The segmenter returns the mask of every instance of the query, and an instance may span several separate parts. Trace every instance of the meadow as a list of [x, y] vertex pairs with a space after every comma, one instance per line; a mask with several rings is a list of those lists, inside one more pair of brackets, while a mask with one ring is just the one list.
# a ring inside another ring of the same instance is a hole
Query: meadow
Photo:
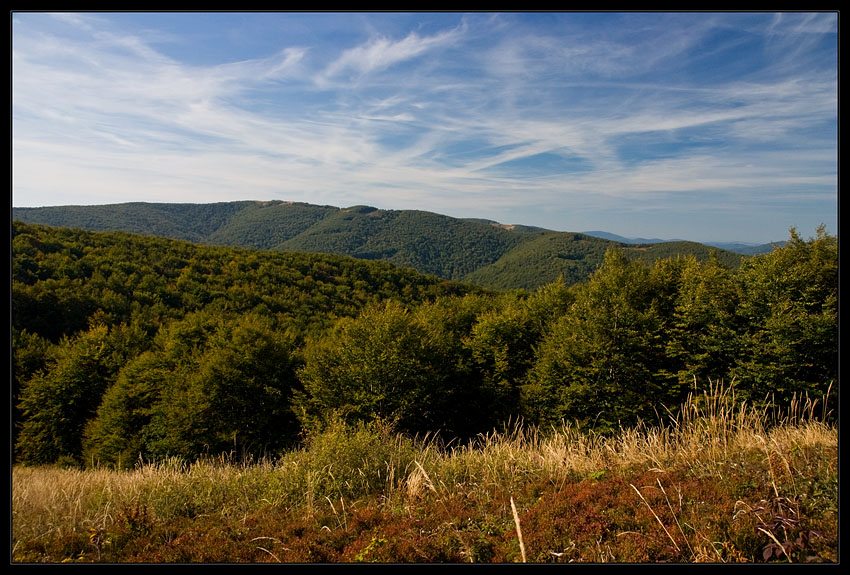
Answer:
[[828, 401], [796, 398], [783, 408], [758, 408], [735, 398], [731, 386], [716, 385], [708, 392], [691, 396], [678, 412], [660, 415], [656, 424], [641, 424], [603, 435], [565, 424], [544, 429], [519, 422], [462, 444], [443, 444], [436, 435], [409, 437], [380, 422], [358, 423], [332, 422], [308, 437], [303, 446], [272, 460], [233, 453], [189, 462], [175, 458], [154, 462], [138, 461], [132, 469], [99, 467], [15, 466], [12, 470], [12, 563], [114, 562], [119, 563], [465, 563], [566, 562], [589, 563], [675, 562], [679, 563], [838, 562], [838, 430], [824, 407]]

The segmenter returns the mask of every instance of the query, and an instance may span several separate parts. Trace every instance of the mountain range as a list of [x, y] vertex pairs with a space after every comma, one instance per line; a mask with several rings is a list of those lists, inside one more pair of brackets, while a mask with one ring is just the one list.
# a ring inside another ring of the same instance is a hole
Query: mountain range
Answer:
[[600, 264], [608, 247], [617, 246], [629, 257], [650, 262], [662, 257], [695, 255], [700, 261], [714, 254], [723, 264], [735, 268], [743, 261], [742, 249], [750, 250], [747, 255], [770, 250], [770, 246], [728, 245], [711, 246], [695, 242], [629, 239], [602, 232], [563, 232], [528, 226], [504, 224], [486, 219], [456, 218], [420, 210], [386, 210], [368, 206], [339, 207], [276, 200], [272, 201], [239, 201], [203, 204], [151, 203], [140, 202], [90, 206], [59, 206], [11, 209], [13, 219], [28, 223], [75, 228], [92, 231], [118, 231], [157, 236], [205, 244], [236, 246], [257, 249], [340, 254], [370, 260], [381, 260], [447, 279], [471, 283], [494, 289], [533, 289], [562, 277], [569, 285], [586, 279]]
[[[763, 244], [744, 242], [707, 242], [706, 245], [745, 255], [756, 255], [770, 252], [775, 247], [780, 247], [785, 244], [785, 240], [780, 242]], [[678, 239], [673, 240], [637, 238], [628, 238], [611, 233], [602, 231], [585, 231], [584, 234], [606, 239], [622, 243], [633, 244], [675, 242], [686, 241]]]

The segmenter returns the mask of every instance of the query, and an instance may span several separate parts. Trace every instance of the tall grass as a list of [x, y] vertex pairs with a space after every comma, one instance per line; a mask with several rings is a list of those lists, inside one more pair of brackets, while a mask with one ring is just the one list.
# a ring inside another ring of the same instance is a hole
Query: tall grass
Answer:
[[698, 476], [719, 476], [727, 466], [742, 454], [756, 451], [781, 457], [790, 450], [821, 445], [837, 445], [837, 432], [817, 410], [820, 401], [795, 398], [784, 413], [774, 406], [758, 409], [735, 398], [732, 388], [713, 385], [700, 396], [691, 395], [683, 406], [655, 425], [641, 423], [612, 435], [602, 435], [585, 431], [567, 422], [556, 428], [545, 430], [516, 423], [502, 431], [479, 436], [477, 441], [454, 449], [433, 451], [428, 459], [430, 480], [451, 489], [471, 482], [476, 486], [508, 486], [535, 481], [548, 481], [556, 484], [572, 478], [638, 467], [661, 469], [685, 467]]
[[174, 459], [155, 462], [139, 461], [132, 471], [97, 468], [87, 470], [15, 466], [12, 471], [12, 557], [21, 543], [54, 540], [74, 534], [91, 534], [92, 546], [97, 546], [96, 534], [143, 514], [151, 522], [204, 517], [237, 518], [263, 509], [300, 510], [308, 516], [320, 507], [342, 517], [351, 501], [375, 496], [388, 507], [403, 510], [428, 497], [466, 496], [481, 506], [492, 500], [523, 493], [531, 486], [549, 486], [555, 489], [584, 478], [608, 476], [632, 470], [682, 470], [694, 477], [716, 477], [719, 481], [735, 467], [755, 460], [767, 463], [773, 493], [793, 493], [801, 479], [800, 464], [790, 460], [820, 450], [837, 448], [837, 430], [818, 409], [818, 401], [797, 400], [784, 411], [757, 409], [736, 399], [730, 389], [717, 387], [689, 401], [655, 425], [644, 424], [606, 436], [585, 432], [565, 421], [559, 428], [540, 429], [517, 422], [503, 430], [482, 435], [466, 445], [442, 446], [434, 437], [410, 438], [394, 433], [387, 426], [333, 424], [281, 458], [246, 463], [225, 455], [189, 463]]

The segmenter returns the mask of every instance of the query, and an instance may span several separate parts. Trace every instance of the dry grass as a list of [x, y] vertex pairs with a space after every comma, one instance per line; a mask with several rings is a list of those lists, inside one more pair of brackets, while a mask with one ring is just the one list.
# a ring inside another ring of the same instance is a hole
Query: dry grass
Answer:
[[[241, 525], [285, 513], [288, 523], [307, 521], [304, 528], [289, 535], [302, 542], [314, 524], [323, 530], [315, 538], [345, 533], [347, 538], [333, 540], [339, 555], [327, 545], [302, 550], [307, 561], [346, 557], [391, 557], [408, 552], [414, 560], [525, 560], [527, 546], [530, 560], [657, 560], [666, 556], [685, 561], [756, 560], [763, 549], [776, 560], [789, 561], [794, 549], [808, 552], [816, 542], [829, 551], [823, 531], [837, 521], [837, 429], [818, 415], [817, 402], [799, 402], [781, 414], [754, 410], [720, 389], [692, 399], [663, 426], [639, 426], [612, 436], [589, 435], [569, 425], [545, 431], [517, 424], [505, 432], [482, 435], [473, 444], [443, 448], [428, 438], [413, 440], [390, 434], [385, 428], [336, 426], [280, 460], [238, 464], [225, 457], [186, 464], [179, 461], [140, 462], [133, 471], [13, 467], [12, 474], [12, 556], [14, 561], [128, 560], [121, 547], [131, 548], [135, 538], [147, 537], [143, 558], [150, 548], [170, 550], [189, 524]], [[293, 560], [284, 550], [285, 533], [266, 530], [251, 536], [250, 555], [225, 560]], [[389, 516], [416, 523], [420, 538], [403, 549], [372, 524], [388, 521]], [[548, 530], [565, 514], [584, 510], [571, 524], [590, 522], [564, 542]], [[710, 500], [709, 486], [723, 486], [731, 502], [725, 507], [688, 504], [688, 497]], [[590, 520], [607, 498], [623, 517], [602, 527]], [[817, 520], [818, 530], [803, 527], [800, 517], [807, 513]], [[381, 509], [367, 513], [368, 501], [378, 501]], [[578, 544], [592, 533], [596, 544]], [[172, 555], [154, 555], [155, 560], [175, 560]], [[442, 518], [430, 531], [421, 525]], [[212, 560], [201, 553], [190, 560]], [[344, 546], [360, 546], [357, 554]], [[724, 532], [730, 541], [717, 541]]]
[[[776, 412], [754, 409], [745, 403], [737, 402], [729, 390], [713, 389], [697, 398], [691, 397], [685, 405], [662, 426], [639, 425], [609, 436], [587, 433], [567, 423], [546, 432], [518, 424], [506, 431], [479, 436], [478, 441], [462, 447], [446, 450], [433, 450], [426, 459], [432, 484], [441, 484], [454, 489], [469, 483], [479, 486], [502, 486], [527, 483], [531, 479], [561, 483], [572, 478], [639, 467], [661, 470], [685, 467], [697, 476], [720, 476], [723, 470], [741, 454], [757, 450], [781, 460], [788, 451], [823, 445], [837, 445], [837, 429], [816, 417], [817, 401], [794, 402], [785, 417], [778, 420]], [[418, 470], [410, 480], [415, 483], [419, 481]]]

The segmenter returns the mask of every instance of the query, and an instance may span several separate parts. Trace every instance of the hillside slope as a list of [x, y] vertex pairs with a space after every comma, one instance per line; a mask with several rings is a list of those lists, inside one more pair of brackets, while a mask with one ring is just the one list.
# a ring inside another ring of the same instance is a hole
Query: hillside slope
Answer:
[[[713, 247], [743, 255], [751, 256], [770, 252], [776, 247], [780, 247], [784, 245], [785, 241], [762, 244], [756, 244], [741, 242], [710, 242], [703, 244]], [[611, 233], [602, 231], [587, 231], [583, 234], [627, 244], [644, 244], [674, 242], [680, 242], [686, 240], [671, 240], [639, 238], [628, 238]]]
[[383, 210], [367, 206], [343, 208], [282, 201], [240, 201], [206, 204], [170, 204], [132, 203], [95, 206], [64, 206], [33, 208], [13, 208], [13, 219], [28, 223], [75, 228], [92, 231], [122, 231], [209, 244], [303, 252], [327, 253], [384, 261], [447, 279], [467, 281], [495, 289], [533, 289], [562, 277], [569, 284], [586, 279], [599, 265], [606, 250], [613, 245], [626, 249], [631, 257], [649, 260], [659, 257], [693, 254], [702, 261], [713, 251], [724, 264], [734, 268], [740, 263], [741, 255], [691, 242], [666, 242], [634, 245], [585, 235], [524, 226], [513, 226], [482, 219], [460, 219], [420, 210]]
[[337, 253], [365, 259], [378, 259], [450, 279], [456, 279], [494, 262], [500, 257], [528, 239], [528, 235], [488, 224], [457, 219], [429, 212], [408, 210], [403, 211], [383, 210], [361, 206], [347, 209], [330, 215], [300, 235], [278, 246], [281, 249], [300, 251]]

